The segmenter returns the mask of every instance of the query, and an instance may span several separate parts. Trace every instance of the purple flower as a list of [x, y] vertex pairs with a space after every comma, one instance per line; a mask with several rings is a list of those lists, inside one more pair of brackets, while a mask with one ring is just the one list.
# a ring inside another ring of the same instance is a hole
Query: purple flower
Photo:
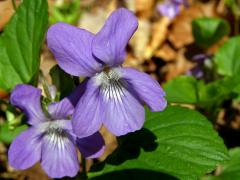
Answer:
[[72, 177], [76, 175], [79, 170], [79, 164], [76, 147], [78, 147], [82, 155], [87, 158], [95, 158], [100, 156], [104, 150], [104, 142], [102, 137], [98, 132], [88, 137], [81, 139], [77, 138], [72, 129], [72, 125], [69, 117], [72, 113], [74, 109], [73, 103], [67, 98], [65, 98], [61, 101], [57, 103], [53, 103], [48, 106], [48, 116], [43, 112], [40, 101], [41, 95], [41, 90], [29, 85], [17, 85], [13, 91], [10, 98], [11, 104], [22, 109], [27, 116], [28, 122], [31, 126], [20, 134], [16, 138], [12, 143], [8, 152], [9, 161], [10, 165], [17, 169], [23, 170], [33, 166], [36, 162], [40, 161], [42, 167], [49, 176], [53, 178], [60, 178], [64, 176], [68, 176]]
[[197, 65], [197, 66], [194, 67], [188, 71], [187, 70], [187, 75], [193, 76], [199, 79], [201, 79], [204, 75], [203, 69], [202, 66]]
[[95, 35], [85, 30], [63, 23], [58, 23], [50, 27], [47, 34], [48, 45], [57, 60], [60, 67], [68, 73], [75, 76], [87, 76], [85, 91], [78, 103], [75, 111], [73, 115], [73, 131], [80, 137], [85, 137], [90, 135], [99, 130], [102, 124], [106, 126], [108, 130], [117, 136], [123, 135], [140, 129], [143, 125], [145, 116], [144, 103], [148, 105], [152, 111], [162, 111], [166, 106], [165, 94], [158, 82], [148, 75], [131, 68], [125, 68], [121, 67], [124, 61], [126, 53], [126, 46], [131, 37], [136, 30], [138, 25], [137, 19], [132, 12], [124, 8], [120, 8], [112, 13], [105, 23], [101, 30]]
[[204, 71], [209, 63], [207, 63], [211, 61], [211, 55], [202, 54], [198, 54], [193, 56], [192, 60], [197, 63], [196, 66], [195, 66], [187, 72], [187, 75], [190, 75], [195, 77], [199, 79], [203, 78], [205, 73]]
[[157, 5], [157, 10], [164, 16], [166, 16], [170, 18], [170, 19], [174, 19], [180, 12], [180, 6], [183, 5], [186, 7], [187, 5], [187, 1], [185, 0], [166, 0], [164, 3], [160, 4]]

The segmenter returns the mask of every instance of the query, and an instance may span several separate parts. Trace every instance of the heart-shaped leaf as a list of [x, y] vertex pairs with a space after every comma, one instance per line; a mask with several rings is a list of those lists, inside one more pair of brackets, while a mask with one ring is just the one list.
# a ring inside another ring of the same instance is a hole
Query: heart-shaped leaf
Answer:
[[192, 23], [192, 31], [196, 42], [199, 46], [204, 47], [208, 47], [212, 45], [218, 41], [230, 32], [230, 27], [227, 21], [219, 18], [202, 17], [204, 18], [199, 18], [194, 20]]
[[4, 30], [0, 37], [0, 88], [9, 91], [17, 84], [22, 83], [27, 83], [34, 82], [37, 73], [39, 69], [39, 59], [41, 46], [43, 41], [45, 32], [47, 28], [48, 22], [48, 15], [47, 0], [24, 0], [17, 10]]
[[238, 76], [240, 72], [240, 36], [236, 36], [228, 40], [217, 52], [215, 56], [214, 60], [217, 65], [217, 69], [219, 74], [229, 76], [234, 76], [234, 75]]
[[[146, 132], [144, 136], [142, 131], [135, 132], [135, 137], [132, 138], [133, 135], [126, 135], [131, 139], [127, 141], [125, 138], [125, 143], [119, 145], [119, 147], [112, 156], [107, 159], [105, 167], [101, 172], [90, 174], [91, 177], [96, 176], [101, 177], [101, 175], [118, 171], [118, 172], [133, 169], [143, 170], [147, 172], [151, 175], [149, 171], [160, 172], [182, 179], [197, 179], [206, 173], [208, 173], [215, 169], [217, 165], [228, 159], [227, 150], [222, 140], [218, 135], [209, 121], [202, 115], [196, 111], [176, 106], [171, 106], [164, 111], [155, 113], [147, 112], [145, 127], [149, 132], [147, 134], [153, 133], [155, 137], [155, 141], [151, 143], [154, 138], [146, 138]], [[112, 159], [118, 159], [119, 162], [129, 154], [132, 154], [130, 160], [126, 160], [120, 165], [116, 166], [112, 165], [117, 163], [113, 163]], [[129, 148], [133, 143], [132, 147], [136, 147], [136, 145], [140, 145], [142, 148], [140, 152], [133, 154], [134, 148]], [[125, 149], [126, 154], [123, 154], [123, 149]], [[124, 178], [128, 180], [132, 178]], [[136, 135], [140, 133], [138, 137]]]

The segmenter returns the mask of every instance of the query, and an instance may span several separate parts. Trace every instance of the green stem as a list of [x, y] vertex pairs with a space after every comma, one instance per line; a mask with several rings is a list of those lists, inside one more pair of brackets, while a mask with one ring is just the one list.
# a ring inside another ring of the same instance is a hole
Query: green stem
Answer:
[[17, 10], [16, 0], [12, 0], [12, 4], [15, 11]]
[[81, 162], [82, 166], [82, 174], [81, 172], [82, 176], [81, 175], [82, 179], [83, 180], [87, 180], [88, 179], [87, 175], [86, 164], [86, 160], [82, 155], [82, 164]]

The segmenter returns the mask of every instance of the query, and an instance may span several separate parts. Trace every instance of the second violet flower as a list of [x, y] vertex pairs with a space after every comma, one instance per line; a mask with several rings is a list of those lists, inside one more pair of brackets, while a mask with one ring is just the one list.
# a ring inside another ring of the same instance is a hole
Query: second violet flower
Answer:
[[166, 0], [165, 2], [157, 5], [157, 9], [162, 15], [167, 17], [171, 19], [173, 19], [180, 13], [180, 9], [181, 5], [185, 5], [183, 6], [187, 7], [187, 1], [185, 0]]
[[27, 117], [27, 122], [30, 126], [28, 129], [19, 134], [10, 146], [8, 153], [9, 164], [16, 169], [23, 170], [32, 167], [35, 163], [40, 162], [42, 167], [48, 175], [53, 178], [60, 178], [66, 176], [75, 177], [80, 168], [77, 152], [77, 147], [80, 151], [82, 156], [86, 158], [95, 158], [101, 156], [104, 151], [104, 141], [100, 133], [97, 132], [90, 136], [85, 138], [79, 138], [73, 133], [71, 121], [69, 118], [74, 110], [76, 95], [72, 94], [59, 102], [55, 102], [50, 104], [45, 111], [43, 109], [41, 105], [41, 90], [30, 85], [19, 84], [15, 88], [11, 94], [10, 100], [11, 104], [23, 110]]
[[86, 30], [63, 23], [57, 23], [48, 29], [47, 38], [48, 45], [57, 60], [60, 67], [68, 73], [74, 76], [86, 76], [84, 93], [81, 97], [76, 107], [73, 117], [73, 131], [80, 137], [86, 137], [93, 134], [99, 130], [103, 123], [109, 131], [118, 136], [141, 129], [143, 125], [145, 117], [144, 102], [148, 105], [152, 111], [161, 111], [165, 108], [167, 103], [164, 98], [165, 94], [157, 81], [147, 74], [136, 70], [132, 68], [124, 68], [121, 66], [124, 61], [126, 53], [126, 46], [131, 37], [136, 30], [138, 25], [137, 19], [132, 12], [124, 8], [120, 8], [112, 13], [101, 30], [96, 35]]

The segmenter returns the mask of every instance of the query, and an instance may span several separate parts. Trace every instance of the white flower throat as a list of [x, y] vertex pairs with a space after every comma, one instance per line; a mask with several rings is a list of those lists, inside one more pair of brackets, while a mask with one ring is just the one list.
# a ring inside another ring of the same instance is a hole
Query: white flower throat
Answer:
[[42, 123], [39, 129], [42, 133], [43, 137], [47, 139], [50, 143], [55, 146], [55, 145], [61, 148], [63, 148], [64, 144], [64, 142], [69, 141], [69, 136], [68, 132], [64, 127], [63, 121], [68, 121], [66, 120], [52, 120], [54, 121], [49, 121]]
[[65, 137], [67, 135], [66, 130], [60, 127], [51, 127], [51, 126], [47, 128], [44, 134], [50, 136], [54, 136]]
[[100, 87], [101, 92], [102, 92], [105, 99], [105, 100], [109, 100], [112, 99], [116, 101], [116, 100], [120, 102], [122, 101], [122, 96], [124, 96], [125, 87], [126, 85], [123, 79], [121, 79], [121, 73], [119, 70], [119, 68], [113, 68], [111, 69], [107, 69], [96, 75], [96, 82]]

